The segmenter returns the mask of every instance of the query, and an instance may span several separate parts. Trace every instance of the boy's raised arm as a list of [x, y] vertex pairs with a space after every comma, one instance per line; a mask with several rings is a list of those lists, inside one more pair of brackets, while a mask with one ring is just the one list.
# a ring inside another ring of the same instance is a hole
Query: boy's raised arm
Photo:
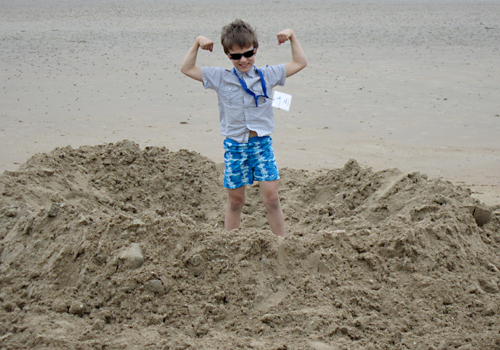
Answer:
[[203, 36], [198, 36], [192, 46], [189, 50], [184, 59], [181, 68], [181, 72], [190, 77], [198, 81], [202, 81], [202, 76], [200, 68], [196, 66], [196, 61], [199, 48], [212, 52], [213, 48], [213, 41]]
[[286, 70], [286, 76], [288, 77], [298, 72], [307, 66], [307, 62], [305, 54], [293, 30], [289, 29], [286, 29], [277, 34], [277, 38], [280, 45], [285, 42], [289, 40], [291, 44], [292, 56], [292, 61], [285, 64]]

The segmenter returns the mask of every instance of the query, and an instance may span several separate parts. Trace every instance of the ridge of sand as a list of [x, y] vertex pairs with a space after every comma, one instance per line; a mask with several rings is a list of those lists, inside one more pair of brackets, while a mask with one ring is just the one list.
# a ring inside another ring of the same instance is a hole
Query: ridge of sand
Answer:
[[493, 349], [500, 346], [498, 317], [500, 269], [500, 210], [493, 208], [490, 222], [480, 224], [469, 209], [482, 207], [467, 189], [417, 173], [403, 173], [394, 168], [376, 172], [351, 160], [342, 168], [323, 171], [283, 169], [280, 191], [289, 234], [285, 240], [275, 238], [269, 230], [257, 187], [249, 187], [241, 229], [228, 233], [223, 230], [224, 193], [216, 163], [192, 151], [171, 152], [154, 146], [142, 149], [129, 140], [113, 144], [58, 148], [48, 154], [37, 154], [17, 170], [0, 175], [0, 338], [5, 349], [190, 349], [382, 349], [394, 347], [436, 349], [465, 346], [474, 349]]

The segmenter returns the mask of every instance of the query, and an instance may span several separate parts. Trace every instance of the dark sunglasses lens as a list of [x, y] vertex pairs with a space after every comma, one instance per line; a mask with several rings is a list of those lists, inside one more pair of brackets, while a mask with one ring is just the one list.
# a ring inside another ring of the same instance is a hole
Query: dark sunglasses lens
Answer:
[[253, 56], [255, 52], [255, 49], [248, 51], [242, 54], [236, 54], [238, 53], [233, 54], [229, 54], [230, 59], [235, 60], [239, 60], [243, 56], [247, 58], [249, 58]]
[[254, 55], [254, 51], [256, 50], [252, 50], [248, 51], [244, 53], [243, 54], [244, 57], [249, 58], [253, 56]]

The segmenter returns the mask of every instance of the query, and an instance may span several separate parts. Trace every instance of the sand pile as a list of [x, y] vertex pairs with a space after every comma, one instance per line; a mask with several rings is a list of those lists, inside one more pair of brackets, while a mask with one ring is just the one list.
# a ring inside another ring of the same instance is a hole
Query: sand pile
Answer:
[[135, 143], [124, 141], [95, 147], [58, 148], [49, 154], [37, 154], [16, 171], [6, 171], [0, 178], [0, 344], [3, 349], [449, 349], [500, 349], [499, 305], [500, 257], [500, 227], [499, 208], [485, 208], [470, 196], [470, 191], [445, 181], [430, 179], [419, 173], [404, 174], [395, 169], [376, 172], [351, 160], [341, 169], [314, 171], [282, 169], [281, 198], [289, 231], [286, 240], [275, 238], [269, 230], [257, 187], [250, 187], [241, 229], [227, 234], [223, 229], [225, 198], [219, 167], [209, 159], [190, 151], [169, 152], [166, 148], [149, 147], [142, 149]]

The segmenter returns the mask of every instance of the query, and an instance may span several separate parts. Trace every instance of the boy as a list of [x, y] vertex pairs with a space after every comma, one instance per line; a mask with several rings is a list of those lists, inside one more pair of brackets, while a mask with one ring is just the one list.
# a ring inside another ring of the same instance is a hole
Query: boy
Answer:
[[201, 68], [196, 66], [196, 59], [199, 48], [213, 52], [213, 43], [209, 38], [198, 36], [185, 57], [180, 71], [193, 79], [203, 82], [204, 87], [217, 91], [220, 116], [221, 134], [225, 136], [224, 147], [225, 151], [224, 158], [225, 162], [224, 185], [228, 191], [228, 202], [225, 218], [225, 227], [228, 231], [239, 228], [241, 220], [241, 212], [245, 202], [245, 185], [253, 184], [254, 179], [258, 181], [271, 230], [275, 235], [284, 237], [286, 233], [283, 211], [280, 205], [278, 193], [278, 183], [279, 175], [270, 136], [274, 130], [274, 118], [271, 98], [272, 88], [277, 85], [284, 85], [286, 78], [302, 70], [307, 64], [305, 54], [292, 30], [288, 28], [277, 34], [278, 44], [291, 41], [292, 62], [275, 66], [267, 66], [257, 69], [254, 65], [258, 47], [257, 37], [252, 27], [244, 21], [236, 20], [222, 29], [221, 42], [225, 53], [235, 67], [230, 70], [222, 68], [205, 67]]

